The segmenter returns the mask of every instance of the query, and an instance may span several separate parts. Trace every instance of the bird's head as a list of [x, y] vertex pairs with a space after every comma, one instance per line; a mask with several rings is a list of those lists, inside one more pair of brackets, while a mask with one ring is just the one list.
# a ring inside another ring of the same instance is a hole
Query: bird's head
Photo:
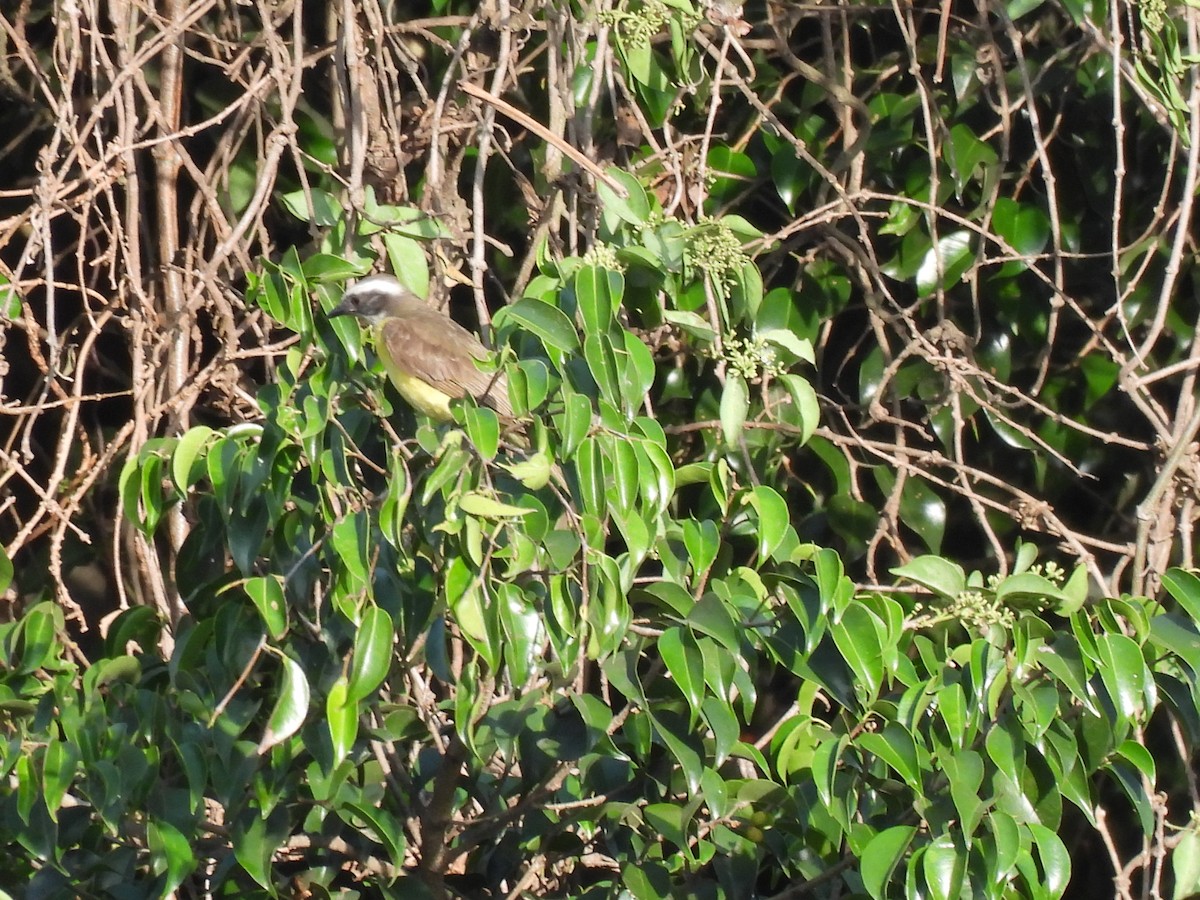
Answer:
[[328, 314], [329, 318], [346, 315], [353, 315], [372, 324], [377, 324], [390, 316], [396, 315], [401, 304], [413, 295], [394, 277], [386, 274], [377, 274], [361, 279], [345, 291], [339, 304]]

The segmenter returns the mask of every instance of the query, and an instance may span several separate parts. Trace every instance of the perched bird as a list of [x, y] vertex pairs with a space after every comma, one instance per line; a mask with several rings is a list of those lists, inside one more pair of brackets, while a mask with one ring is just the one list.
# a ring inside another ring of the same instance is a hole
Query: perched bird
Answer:
[[475, 335], [413, 294], [391, 275], [379, 274], [362, 279], [346, 290], [338, 306], [329, 313], [329, 318], [351, 314], [370, 324], [376, 351], [396, 389], [414, 408], [439, 421], [452, 421], [450, 401], [470, 394], [479, 404], [489, 406], [504, 419], [513, 417], [504, 372], [482, 372], [475, 361], [489, 358], [490, 353]]

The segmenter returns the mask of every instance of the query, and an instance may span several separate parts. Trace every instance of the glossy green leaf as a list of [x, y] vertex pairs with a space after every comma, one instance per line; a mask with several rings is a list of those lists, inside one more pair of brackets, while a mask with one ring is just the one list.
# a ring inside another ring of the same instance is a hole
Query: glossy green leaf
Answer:
[[185, 878], [195, 870], [197, 862], [190, 841], [181, 831], [168, 821], [161, 819], [153, 819], [147, 825], [147, 844], [155, 870], [166, 875], [162, 888], [165, 894], [173, 892], [182, 884]]
[[607, 498], [605, 468], [605, 457], [600, 448], [599, 438], [589, 436], [581, 444], [576, 457], [576, 469], [581, 510], [602, 519], [607, 512]]
[[789, 510], [786, 501], [773, 489], [763, 484], [752, 489], [748, 497], [750, 503], [757, 513], [758, 525], [758, 552], [760, 559], [769, 559], [783, 540], [790, 522]]
[[331, 543], [339, 561], [361, 584], [369, 581], [367, 554], [369, 547], [369, 524], [365, 512], [355, 511], [335, 523], [332, 529]]
[[[680, 766], [688, 791], [694, 794], [699, 790], [701, 776], [704, 769], [701, 756], [688, 738], [688, 729], [683, 726], [682, 720], [668, 720], [661, 716], [652, 715], [651, 719], [654, 723], [656, 732], [666, 745]], [[679, 727], [675, 727], [678, 721]]]
[[[1009, 197], [999, 197], [995, 203], [992, 221], [996, 233], [1005, 239], [1011, 247], [1024, 257], [1034, 257], [1041, 253], [1051, 237], [1051, 231], [1049, 219], [1039, 207], [1021, 203]], [[1027, 266], [1031, 260], [1022, 260]]]
[[720, 403], [720, 418], [723, 436], [727, 446], [736, 446], [741, 439], [749, 407], [749, 392], [747, 384], [741, 376], [730, 373], [726, 377]]
[[52, 739], [48, 741], [42, 756], [42, 788], [43, 798], [51, 820], [57, 822], [59, 811], [67, 792], [74, 780], [79, 759], [78, 750], [66, 742]]
[[584, 334], [589, 335], [608, 332], [613, 322], [614, 311], [619, 307], [624, 290], [624, 278], [620, 272], [592, 265], [583, 266], [576, 274], [574, 282], [576, 299], [583, 322]]
[[358, 703], [370, 696], [384, 680], [391, 668], [393, 645], [395, 637], [392, 619], [387, 612], [375, 605], [369, 605], [364, 612], [355, 635], [353, 661], [350, 671], [347, 696], [350, 702]]
[[468, 491], [461, 496], [458, 501], [460, 509], [469, 515], [487, 519], [496, 519], [510, 517], [520, 517], [527, 516], [533, 511], [529, 508], [503, 502], [478, 491]]
[[708, 571], [716, 557], [721, 545], [720, 534], [715, 523], [708, 519], [698, 522], [693, 519], [687, 519], [682, 524], [684, 542], [693, 571], [698, 576]]
[[966, 854], [960, 851], [951, 837], [944, 835], [936, 838], [928, 845], [922, 859], [923, 872], [930, 896], [939, 900], [953, 900], [961, 895], [964, 885], [964, 879], [966, 872]]
[[647, 824], [653, 831], [672, 843], [677, 847], [682, 849], [686, 847], [688, 842], [686, 826], [685, 810], [680, 806], [673, 804], [656, 803], [647, 805], [643, 812]]
[[779, 377], [787, 390], [798, 413], [801, 424], [801, 431], [797, 441], [802, 445], [807, 443], [820, 422], [820, 409], [816, 391], [808, 380], [798, 375], [786, 373]]
[[510, 320], [539, 338], [548, 349], [567, 354], [575, 353], [580, 345], [578, 335], [572, 322], [561, 310], [542, 301], [528, 298], [523, 298], [499, 311], [494, 319], [497, 328]]
[[624, 352], [618, 358], [621, 375], [621, 390], [626, 410], [632, 413], [642, 408], [645, 397], [653, 385], [656, 373], [656, 365], [649, 349], [638, 336], [627, 330], [624, 333]]
[[1176, 656], [1190, 667], [1194, 678], [1200, 678], [1200, 633], [1192, 622], [1178, 615], [1168, 614], [1154, 617], [1150, 624], [1150, 643]]
[[179, 438], [172, 454], [172, 477], [177, 488], [182, 492], [188, 491], [199, 479], [205, 471], [201, 455], [216, 432], [206, 426], [197, 426], [190, 429]]
[[1104, 634], [1097, 636], [1097, 649], [1102, 662], [1099, 672], [1118, 713], [1127, 720], [1133, 721], [1139, 718], [1143, 708], [1145, 683], [1148, 673], [1139, 647], [1128, 637], [1122, 634]]
[[713, 733], [714, 743], [713, 759], [717, 766], [723, 765], [739, 741], [741, 734], [740, 724], [730, 705], [717, 697], [707, 696], [703, 699], [702, 710], [704, 719]]
[[1200, 892], [1200, 834], [1193, 827], [1179, 836], [1178, 841], [1170, 857], [1170, 863], [1174, 878], [1174, 888], [1171, 900], [1184, 900]]
[[282, 677], [275, 706], [269, 718], [266, 729], [257, 749], [260, 755], [286, 740], [298, 731], [307, 716], [310, 696], [309, 684], [303, 668], [300, 664], [285, 654], [280, 654]]
[[483, 459], [489, 461], [494, 459], [498, 450], [500, 433], [500, 423], [496, 414], [492, 409], [484, 407], [469, 407], [462, 412], [468, 436], [472, 444]]
[[1043, 875], [1043, 883], [1050, 897], [1054, 898], [1061, 897], [1065, 892], [1070, 881], [1071, 871], [1071, 861], [1070, 856], [1062, 841], [1054, 831], [1034, 822], [1028, 826], [1038, 852], [1040, 864]]
[[704, 667], [701, 652], [689, 630], [677, 627], [668, 628], [658, 640], [658, 650], [672, 679], [676, 683], [692, 710], [693, 717], [699, 715], [704, 698]]
[[841, 654], [854, 676], [856, 688], [862, 692], [862, 696], [869, 702], [877, 696], [883, 684], [883, 655], [877, 620], [867, 609], [860, 605], [850, 605], [839, 619], [831, 623], [829, 630]]
[[896, 772], [907, 785], [915, 791], [920, 791], [922, 766], [919, 758], [916, 744], [911, 734], [897, 723], [890, 723], [880, 732], [865, 732], [856, 739], [855, 744], [882, 760]]
[[903, 825], [890, 827], [875, 835], [861, 853], [861, 873], [864, 885], [871, 897], [880, 900], [889, 896], [887, 888], [896, 867], [910, 846], [917, 830], [914, 826]]
[[923, 297], [929, 296], [939, 288], [949, 288], [959, 279], [973, 260], [973, 252], [970, 231], [958, 230], [940, 237], [936, 246], [929, 249], [922, 259], [914, 275], [918, 293]]
[[627, 223], [633, 225], [645, 224], [650, 214], [650, 201], [644, 189], [635, 176], [628, 172], [615, 168], [609, 168], [606, 173], [624, 190], [624, 196], [603, 181], [597, 181], [597, 191], [604, 209], [611, 211]]
[[6, 591], [12, 582], [14, 573], [13, 565], [3, 546], [0, 546], [0, 593]]
[[584, 356], [589, 370], [603, 397], [616, 407], [621, 406], [621, 379], [612, 344], [607, 334], [588, 334], [583, 342]]
[[267, 820], [254, 814], [250, 819], [247, 827], [235, 829], [232, 842], [237, 861], [260, 886], [269, 890], [272, 886], [272, 875], [271, 860], [278, 845], [276, 837], [269, 833]]
[[334, 766], [340, 765], [350, 752], [357, 737], [359, 718], [359, 705], [349, 698], [349, 680], [343, 675], [337, 679], [330, 688], [326, 701], [326, 719], [330, 735]]
[[945, 599], [953, 600], [966, 589], [966, 577], [962, 567], [941, 557], [935, 556], [921, 556], [906, 564], [890, 569], [891, 573], [899, 578], [910, 581], [927, 588]]
[[674, 310], [668, 309], [663, 312], [664, 320], [676, 326], [689, 335], [706, 344], [713, 344], [716, 339], [716, 332], [710, 323], [695, 312], [683, 310]]
[[970, 748], [960, 752], [940, 755], [938, 762], [950, 783], [951, 796], [958, 812], [962, 829], [966, 837], [970, 838], [985, 810], [985, 804], [979, 793], [984, 777], [984, 765], [981, 755]]
[[1200, 623], [1200, 576], [1189, 570], [1174, 567], [1169, 569], [1163, 574], [1162, 581], [1164, 587], [1173, 598], [1179, 603], [1193, 623]]
[[257, 608], [269, 635], [276, 640], [281, 640], [288, 632], [288, 608], [281, 579], [276, 576], [256, 576], [245, 580], [244, 589]]
[[610, 504], [624, 516], [632, 515], [638, 499], [644, 473], [640, 466], [637, 454], [630, 441], [613, 438], [607, 441], [605, 471], [610, 489], [607, 494]]

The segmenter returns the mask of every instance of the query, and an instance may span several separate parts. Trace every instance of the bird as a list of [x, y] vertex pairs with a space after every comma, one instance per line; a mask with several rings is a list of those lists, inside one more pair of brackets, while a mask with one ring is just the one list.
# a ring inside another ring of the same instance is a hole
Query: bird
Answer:
[[481, 405], [491, 407], [503, 420], [511, 420], [513, 415], [504, 372], [484, 372], [475, 364], [492, 356], [477, 336], [440, 311], [430, 306], [405, 287], [395, 276], [377, 273], [359, 280], [344, 292], [339, 304], [328, 314], [329, 318], [352, 315], [370, 325], [376, 351], [390, 379], [403, 398], [417, 410], [440, 422], [452, 422], [451, 401], [470, 395]]

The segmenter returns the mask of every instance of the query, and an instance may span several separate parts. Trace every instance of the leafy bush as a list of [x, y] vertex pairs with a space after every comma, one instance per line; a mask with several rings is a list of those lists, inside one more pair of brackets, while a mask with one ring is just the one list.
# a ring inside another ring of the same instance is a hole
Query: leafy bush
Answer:
[[[1191, 224], [1200, 93], [1177, 38], [1186, 10], [1018, 2], [963, 20], [949, 7], [812, 8], [627, 0], [603, 10], [432, 3], [410, 22], [368, 0], [350, 22], [340, 6], [221, 4], [141, 19], [85, 4], [5, 18], [2, 275], [0, 581], [15, 612], [0, 628], [0, 887], [13, 896], [772, 896], [935, 896], [1188, 895], [1200, 889], [1192, 750], [1199, 735], [1200, 587], [1194, 565], [1195, 319]], [[396, 402], [355, 322], [325, 318], [347, 280], [387, 268], [436, 302], [468, 296], [507, 374], [520, 429], [466, 402], [452, 425], [433, 427]]]

